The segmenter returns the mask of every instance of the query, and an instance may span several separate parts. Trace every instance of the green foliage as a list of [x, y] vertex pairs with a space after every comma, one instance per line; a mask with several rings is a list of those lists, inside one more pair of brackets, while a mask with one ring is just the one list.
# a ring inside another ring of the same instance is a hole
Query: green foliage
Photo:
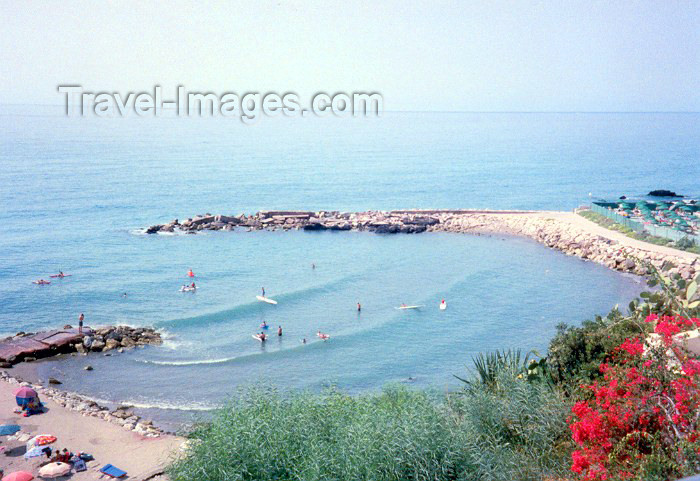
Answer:
[[670, 276], [666, 275], [672, 266], [668, 264], [659, 270], [649, 263], [644, 263], [649, 276], [648, 283], [652, 290], [640, 293], [640, 299], [630, 302], [629, 313], [624, 315], [616, 308], [605, 317], [596, 316], [595, 320], [583, 322], [581, 326], [568, 326], [564, 324], [557, 325], [557, 333], [550, 342], [547, 362], [552, 379], [556, 382], [575, 386], [582, 383], [589, 383], [600, 377], [599, 365], [607, 360], [612, 350], [626, 339], [651, 332], [652, 326], [644, 321], [649, 314], [666, 315], [681, 315], [687, 318], [700, 316], [700, 293], [697, 286], [700, 276], [692, 282], [687, 282], [677, 274]]
[[562, 323], [557, 326], [557, 333], [550, 342], [547, 361], [552, 379], [557, 383], [576, 386], [582, 383], [587, 383], [600, 377], [599, 367], [608, 357], [613, 348], [621, 344], [626, 338], [635, 337], [648, 328], [634, 318], [625, 318], [618, 310], [613, 310], [607, 317], [596, 316], [594, 320], [584, 321], [581, 326], [568, 326]]
[[502, 351], [497, 350], [486, 354], [480, 352], [478, 356], [472, 359], [476, 376], [470, 379], [466, 379], [455, 375], [455, 377], [470, 386], [480, 384], [488, 388], [495, 389], [499, 387], [498, 382], [501, 378], [500, 374], [505, 372], [509, 374], [513, 377], [527, 373], [528, 361], [530, 356], [533, 352], [528, 353], [523, 359], [521, 350], [512, 350]]
[[399, 387], [390, 387], [380, 393], [351, 396], [332, 390], [321, 394], [299, 393], [284, 396], [272, 390], [255, 390], [245, 393], [219, 412], [213, 422], [201, 426], [191, 434], [192, 443], [186, 455], [171, 466], [168, 473], [172, 481], [265, 480], [479, 480], [541, 479], [542, 473], [565, 473], [568, 467], [565, 418], [569, 406], [549, 387], [540, 383], [530, 383], [509, 377], [498, 382], [505, 389], [497, 394], [483, 388], [443, 397]]

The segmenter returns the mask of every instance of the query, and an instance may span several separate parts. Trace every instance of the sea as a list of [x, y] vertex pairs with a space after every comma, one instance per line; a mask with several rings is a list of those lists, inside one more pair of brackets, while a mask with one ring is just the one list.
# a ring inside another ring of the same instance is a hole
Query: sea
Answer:
[[[144, 227], [205, 213], [234, 215], [272, 209], [360, 211], [418, 208], [469, 208], [570, 210], [596, 199], [643, 198], [651, 189], [669, 189], [693, 198], [700, 198], [700, 113], [482, 113], [388, 112], [379, 118], [262, 118], [254, 125], [218, 118], [67, 118], [61, 106], [0, 106], [0, 334], [73, 326], [82, 312], [88, 325], [124, 324], [157, 327], [164, 337], [164, 345], [133, 349], [111, 355], [68, 356], [35, 363], [39, 378], [56, 377], [65, 389], [85, 394], [107, 405], [130, 404], [141, 415], [172, 427], [203, 419], [240, 390], [253, 386], [316, 391], [332, 386], [350, 393], [370, 392], [391, 383], [442, 390], [459, 388], [477, 353], [509, 348], [544, 355], [558, 323], [578, 324], [619, 305], [622, 310], [645, 286], [641, 279], [574, 258], [522, 238], [435, 233], [412, 235], [379, 235], [363, 232], [256, 231], [208, 232], [195, 235], [145, 235]], [[196, 273], [197, 292], [179, 292], [189, 269]], [[44, 287], [31, 282], [60, 271], [71, 275]], [[263, 344], [252, 338], [263, 321], [269, 325], [270, 340]], [[262, 287], [278, 305], [257, 302]], [[402, 303], [424, 306], [415, 310], [397, 310]], [[328, 342], [315, 336], [319, 330], [330, 335]], [[438, 310], [442, 298], [449, 307]]]

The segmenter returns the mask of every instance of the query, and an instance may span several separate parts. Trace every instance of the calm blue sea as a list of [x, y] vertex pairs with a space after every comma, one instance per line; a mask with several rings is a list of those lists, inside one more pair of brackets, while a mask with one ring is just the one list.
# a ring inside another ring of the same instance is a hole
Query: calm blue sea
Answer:
[[[285, 388], [319, 388], [332, 382], [352, 393], [414, 378], [414, 385], [441, 387], [455, 384], [452, 374], [463, 374], [474, 353], [507, 347], [544, 350], [558, 322], [577, 322], [629, 302], [642, 288], [639, 280], [560, 254], [525, 239], [439, 234], [380, 236], [367, 233], [214, 232], [193, 236], [139, 235], [139, 228], [203, 212], [235, 214], [263, 209], [356, 210], [404, 208], [465, 208], [570, 209], [594, 197], [638, 196], [658, 187], [700, 197], [698, 114], [512, 114], [388, 113], [379, 119], [263, 119], [252, 127], [230, 119], [65, 118], [60, 107], [4, 106], [0, 110], [0, 332], [9, 333], [73, 324], [83, 311], [89, 324], [157, 325], [168, 339], [163, 347], [139, 349], [109, 357], [96, 355], [39, 363], [41, 375], [59, 377], [66, 387], [110, 403], [128, 402], [142, 407], [143, 414], [165, 421], [182, 421], [219, 403], [240, 386], [265, 382]], [[262, 345], [251, 338], [261, 321], [283, 326], [284, 336]], [[191, 267], [201, 288], [196, 294], [177, 292]], [[32, 285], [32, 281], [61, 270], [73, 276], [45, 286]], [[274, 307], [254, 301], [262, 285], [280, 304]], [[405, 312], [394, 308], [402, 303], [426, 305], [422, 310]], [[333, 335], [330, 342], [315, 342], [318, 328]], [[443, 297], [450, 307], [442, 313], [437, 307]], [[81, 369], [88, 362], [96, 369], [90, 373]]]

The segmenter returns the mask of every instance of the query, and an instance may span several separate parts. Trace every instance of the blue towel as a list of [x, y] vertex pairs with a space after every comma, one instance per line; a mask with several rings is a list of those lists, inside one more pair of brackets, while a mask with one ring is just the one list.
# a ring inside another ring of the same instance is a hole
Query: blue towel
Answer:
[[12, 435], [14, 434], [20, 430], [20, 426], [16, 425], [0, 425], [0, 435]]
[[119, 478], [124, 476], [128, 473], [110, 464], [106, 464], [102, 469], [101, 467], [100, 472], [108, 476], [115, 478]]

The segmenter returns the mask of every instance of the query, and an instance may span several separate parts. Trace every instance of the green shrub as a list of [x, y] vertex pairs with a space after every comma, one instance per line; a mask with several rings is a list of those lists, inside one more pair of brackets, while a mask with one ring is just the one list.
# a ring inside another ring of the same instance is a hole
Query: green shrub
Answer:
[[333, 390], [320, 394], [294, 393], [285, 396], [273, 390], [252, 390], [242, 395], [225, 408], [221, 409], [211, 423], [202, 425], [190, 435], [193, 442], [185, 456], [170, 467], [169, 476], [173, 481], [272, 480], [480, 480], [540, 480], [542, 473], [563, 473], [568, 469], [567, 449], [561, 448], [567, 437], [565, 418], [569, 407], [551, 387], [541, 383], [531, 383], [508, 376], [498, 381], [503, 388], [497, 392], [486, 389], [470, 389], [447, 397], [400, 387], [389, 387], [380, 393], [349, 396]]

